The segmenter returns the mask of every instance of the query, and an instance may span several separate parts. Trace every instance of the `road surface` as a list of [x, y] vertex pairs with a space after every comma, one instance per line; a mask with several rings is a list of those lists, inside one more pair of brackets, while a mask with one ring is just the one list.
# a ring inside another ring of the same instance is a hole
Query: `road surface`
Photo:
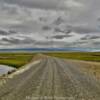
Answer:
[[[66, 61], [62, 59], [50, 57], [44, 57], [39, 63], [31, 65], [31, 67], [23, 72], [16, 75], [12, 78], [10, 79], [6, 79], [6, 80], [5, 84], [1, 85], [0, 88], [0, 100], [100, 100], [100, 83], [97, 81], [96, 81], [94, 77], [89, 76], [85, 74], [77, 67], [76, 63], [70, 61]], [[81, 65], [79, 66], [83, 66], [85, 65]]]

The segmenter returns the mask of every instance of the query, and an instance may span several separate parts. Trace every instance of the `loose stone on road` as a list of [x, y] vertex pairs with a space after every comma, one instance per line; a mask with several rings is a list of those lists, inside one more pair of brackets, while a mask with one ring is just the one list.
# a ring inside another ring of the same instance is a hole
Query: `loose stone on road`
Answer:
[[[6, 83], [2, 85], [0, 85], [0, 100], [100, 100], [100, 83], [97, 81], [95, 81], [94, 77], [91, 77], [85, 74], [81, 71], [78, 68], [76, 63], [69, 61], [71, 60], [66, 61], [62, 59], [51, 57], [47, 57], [49, 56], [45, 57], [38, 63], [36, 64], [31, 64], [31, 67], [28, 69], [19, 74], [15, 74], [15, 76], [9, 79], [6, 79]], [[78, 65], [81, 66], [85, 66], [83, 65]], [[28, 68], [28, 65], [27, 66]]]

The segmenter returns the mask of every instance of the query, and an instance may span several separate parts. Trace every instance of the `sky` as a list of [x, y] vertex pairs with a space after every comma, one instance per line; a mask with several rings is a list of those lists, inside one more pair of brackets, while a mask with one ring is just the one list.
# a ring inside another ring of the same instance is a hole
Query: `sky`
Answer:
[[69, 47], [88, 48], [100, 48], [100, 0], [0, 0], [0, 49], [5, 48], [25, 48], [44, 47], [54, 47], [65, 48]]

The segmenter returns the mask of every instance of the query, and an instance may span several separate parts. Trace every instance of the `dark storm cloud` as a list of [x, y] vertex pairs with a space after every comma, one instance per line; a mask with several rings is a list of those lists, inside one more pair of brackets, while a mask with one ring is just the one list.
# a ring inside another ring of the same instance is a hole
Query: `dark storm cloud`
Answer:
[[21, 40], [17, 38], [2, 38], [2, 41], [7, 42], [11, 44], [28, 44], [33, 42], [34, 44], [35, 40], [30, 39], [32, 38], [26, 38], [22, 40]]
[[0, 35], [8, 35], [9, 33], [9, 32], [2, 30], [0, 30]]
[[100, 36], [91, 36], [90, 39], [100, 39]]
[[81, 40], [93, 40], [100, 39], [100, 36], [92, 35], [94, 36], [89, 35], [85, 35], [87, 36], [81, 38]]
[[19, 34], [15, 31], [13, 30], [6, 30], [0, 29], [0, 35], [4, 35], [3, 36], [8, 35], [17, 34], [15, 33]]
[[59, 32], [67, 34], [69, 34], [73, 31], [72, 30], [67, 28], [67, 29], [64, 30], [64, 29], [57, 27], [55, 27], [54, 30], [54, 32], [58, 33]]
[[58, 39], [62, 39], [67, 38], [73, 36], [71, 35], [56, 35], [51, 38]]
[[11, 44], [14, 44], [19, 43], [19, 39], [15, 39], [11, 38], [12, 39], [8, 38], [2, 38], [2, 41], [7, 42]]
[[62, 18], [63, 17], [58, 17], [54, 22], [53, 24], [55, 25], [59, 25], [65, 22], [64, 21]]
[[49, 26], [46, 25], [42, 27], [42, 30], [46, 31], [50, 31], [52, 28]]

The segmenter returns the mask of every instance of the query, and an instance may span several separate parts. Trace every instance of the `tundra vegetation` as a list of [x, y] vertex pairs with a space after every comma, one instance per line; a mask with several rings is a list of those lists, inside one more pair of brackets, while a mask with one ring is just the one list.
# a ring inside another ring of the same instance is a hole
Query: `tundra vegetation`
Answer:
[[[83, 63], [85, 65], [80, 68], [82, 69], [84, 69], [82, 70], [88, 73], [89, 72], [96, 76], [97, 77], [99, 76], [100, 79], [100, 62], [99, 64], [100, 60], [100, 52], [44, 52], [46, 53], [41, 53], [48, 56], [49, 56], [61, 58], [67, 59], [68, 61], [68, 59], [72, 60], [87, 61], [89, 62], [89, 64], [85, 63], [87, 64]], [[18, 53], [0, 53], [0, 64], [8, 65], [16, 68], [19, 68], [30, 62], [32, 58], [33, 59], [35, 56], [36, 55], [39, 53], [20, 53], [16, 52]], [[87, 66], [89, 65], [91, 64], [91, 66]]]
[[8, 65], [16, 68], [20, 68], [22, 66], [26, 64], [33, 58], [34, 54], [30, 53], [0, 53], [0, 64]]
[[[18, 68], [28, 63], [37, 53], [0, 53], [0, 64], [8, 65], [13, 67]], [[57, 57], [67, 59], [82, 60], [89, 61], [100, 62], [100, 52], [92, 52], [94, 53], [86, 52], [47, 52], [45, 53], [41, 53], [48, 56], [50, 56]]]

